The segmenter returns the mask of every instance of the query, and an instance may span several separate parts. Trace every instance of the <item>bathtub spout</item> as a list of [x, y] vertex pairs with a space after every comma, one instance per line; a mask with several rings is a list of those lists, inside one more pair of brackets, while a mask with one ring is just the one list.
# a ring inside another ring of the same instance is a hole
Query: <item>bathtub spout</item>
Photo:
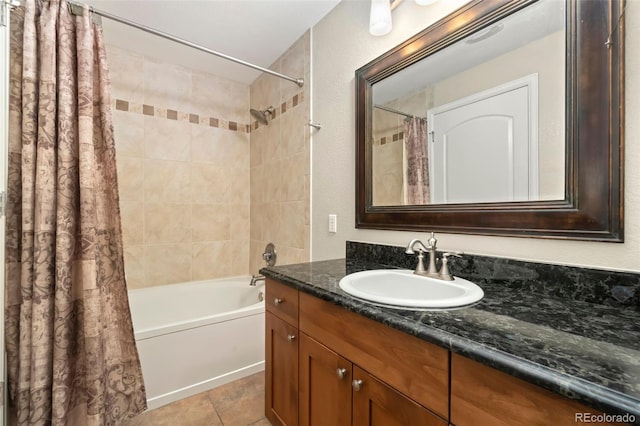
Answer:
[[258, 275], [253, 275], [250, 282], [250, 286], [256, 286], [257, 282], [260, 281], [264, 281], [266, 277], [260, 274], [256, 274]]

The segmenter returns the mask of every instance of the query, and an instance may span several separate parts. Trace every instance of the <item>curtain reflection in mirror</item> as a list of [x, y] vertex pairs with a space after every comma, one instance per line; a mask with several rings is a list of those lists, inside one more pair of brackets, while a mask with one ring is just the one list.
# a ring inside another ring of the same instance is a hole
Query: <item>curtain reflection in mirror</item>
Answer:
[[427, 121], [420, 117], [413, 117], [405, 120], [404, 129], [404, 169], [406, 172], [404, 183], [404, 200], [406, 205], [428, 204], [430, 200], [427, 142]]

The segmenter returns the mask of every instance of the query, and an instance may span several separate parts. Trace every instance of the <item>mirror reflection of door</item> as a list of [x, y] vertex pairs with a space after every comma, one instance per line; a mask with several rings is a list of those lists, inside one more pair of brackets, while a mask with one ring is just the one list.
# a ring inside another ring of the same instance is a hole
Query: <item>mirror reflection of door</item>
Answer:
[[431, 204], [524, 201], [538, 199], [538, 107], [537, 74], [528, 76], [438, 107], [428, 111], [429, 139], [428, 143], [431, 190]]

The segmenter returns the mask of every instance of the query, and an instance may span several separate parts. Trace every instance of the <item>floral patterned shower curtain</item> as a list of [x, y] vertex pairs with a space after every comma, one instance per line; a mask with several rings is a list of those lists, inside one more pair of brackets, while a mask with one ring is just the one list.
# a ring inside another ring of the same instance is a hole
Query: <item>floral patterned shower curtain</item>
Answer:
[[6, 252], [7, 262], [5, 325], [10, 404], [20, 425], [113, 425], [146, 409], [145, 393], [126, 292], [108, 75], [101, 29], [94, 23], [88, 9], [80, 16], [73, 16], [65, 0], [23, 0], [23, 7], [12, 11], [11, 46], [9, 179]]
[[428, 163], [427, 130], [427, 123], [425, 119], [418, 117], [413, 117], [405, 121], [404, 129], [405, 157], [405, 168], [406, 172], [405, 183], [405, 203], [409, 205], [426, 204], [430, 204], [430, 193]]

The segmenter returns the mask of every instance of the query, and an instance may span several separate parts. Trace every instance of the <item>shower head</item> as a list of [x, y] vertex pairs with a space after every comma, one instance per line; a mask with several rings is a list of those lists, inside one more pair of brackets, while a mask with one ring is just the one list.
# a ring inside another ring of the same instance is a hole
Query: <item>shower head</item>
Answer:
[[268, 125], [267, 114], [268, 114], [273, 117], [274, 109], [271, 105], [268, 108], [262, 111], [254, 109], [250, 109], [251, 114], [259, 123], [264, 125]]

